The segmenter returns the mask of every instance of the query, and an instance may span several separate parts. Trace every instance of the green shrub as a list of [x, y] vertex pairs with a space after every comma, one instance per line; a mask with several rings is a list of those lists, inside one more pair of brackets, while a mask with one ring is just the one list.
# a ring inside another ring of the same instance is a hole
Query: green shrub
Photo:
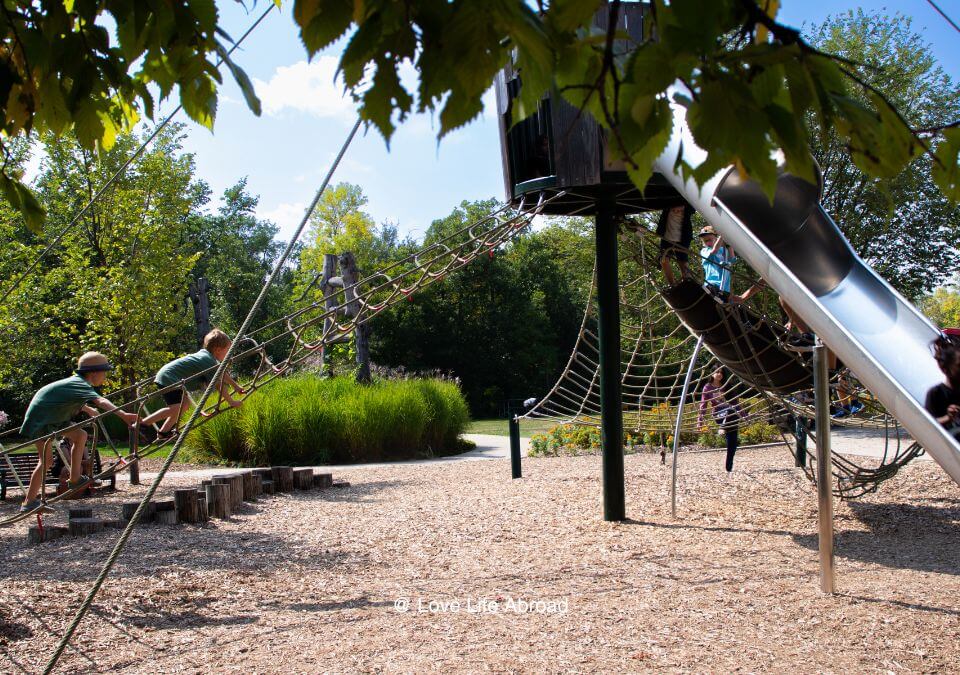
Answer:
[[274, 381], [248, 398], [240, 408], [223, 412], [196, 429], [186, 441], [191, 459], [246, 464], [321, 464], [404, 459], [451, 454], [460, 451], [459, 437], [469, 423], [468, 408], [458, 386], [451, 381], [428, 379], [380, 380], [368, 385], [357, 384], [350, 377], [323, 379], [309, 374]]

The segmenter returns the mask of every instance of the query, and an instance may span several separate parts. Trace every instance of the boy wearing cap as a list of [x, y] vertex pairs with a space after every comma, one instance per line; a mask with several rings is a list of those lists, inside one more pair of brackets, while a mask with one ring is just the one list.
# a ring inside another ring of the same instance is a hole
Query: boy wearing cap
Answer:
[[[232, 343], [228, 335], [220, 329], [213, 329], [204, 338], [203, 349], [165, 364], [156, 374], [154, 381], [158, 387], [163, 388], [189, 379], [203, 372], [216, 368], [226, 355]], [[158, 431], [159, 437], [167, 437], [178, 423], [183, 410], [183, 387], [177, 387], [161, 394], [167, 407], [162, 408], [142, 419], [142, 424], [154, 424], [163, 418], [164, 422]], [[231, 387], [236, 394], [246, 393], [233, 379], [228, 372], [224, 373], [218, 388], [222, 399], [235, 408], [242, 403], [232, 398], [227, 390], [227, 386]]]
[[[91, 405], [105, 411], [113, 411], [129, 425], [135, 424], [138, 419], [137, 414], [121, 411], [94, 389], [105, 382], [108, 371], [113, 369], [106, 356], [97, 352], [86, 352], [79, 359], [75, 375], [46, 385], [35, 394], [28, 407], [20, 432], [21, 436], [31, 438], [47, 436], [35, 442], [38, 452], [38, 464], [32, 474], [21, 512], [30, 511], [42, 505], [38, 497], [42, 486], [45, 471], [52, 465], [52, 449], [53, 433], [70, 423], [71, 419], [81, 410], [92, 417], [98, 413]], [[62, 432], [62, 436], [71, 443], [70, 479], [67, 487], [74, 489], [89, 482], [90, 478], [81, 474], [81, 464], [88, 433], [79, 427]]]

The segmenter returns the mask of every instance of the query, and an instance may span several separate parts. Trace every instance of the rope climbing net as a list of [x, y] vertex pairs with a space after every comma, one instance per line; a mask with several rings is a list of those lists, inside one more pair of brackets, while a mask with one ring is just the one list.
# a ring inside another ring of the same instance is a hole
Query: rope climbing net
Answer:
[[[228, 361], [228, 368], [250, 374], [239, 382], [245, 393], [239, 397], [243, 400], [275, 379], [293, 371], [323, 347], [341, 340], [355, 329], [396, 303], [411, 300], [422, 289], [437, 282], [480, 257], [494, 254], [495, 250], [518, 235], [558, 195], [541, 200], [530, 208], [523, 204], [515, 210], [507, 206], [340, 290], [308, 304], [286, 316], [261, 326], [238, 340], [239, 349]], [[103, 426], [103, 419], [113, 412], [105, 412], [45, 435], [0, 447], [0, 458], [9, 463], [9, 455], [41, 442], [61, 436], [72, 429], [91, 426], [108, 440], [116, 458], [95, 478], [102, 480], [157, 452], [175, 441], [176, 437], [138, 435], [130, 456], [122, 457]], [[162, 394], [180, 389], [191, 404], [190, 390], [214, 375], [213, 367], [188, 379], [165, 387], [156, 387], [150, 378], [111, 393], [110, 398], [127, 401], [119, 407], [145, 416]], [[201, 426], [231, 406], [212, 396], [194, 427]], [[268, 355], [267, 347], [284, 342], [290, 342], [284, 359], [274, 362]], [[34, 515], [30, 512], [0, 520], [0, 525], [7, 525]], [[45, 500], [45, 504], [69, 498], [72, 490]]]
[[[690, 277], [671, 287], [665, 286], [659, 259], [659, 238], [653, 234], [650, 221], [643, 217], [625, 221], [620, 234], [621, 383], [624, 426], [628, 444], [660, 446], [663, 457], [674, 435], [680, 411], [680, 438], [682, 445], [711, 444], [709, 436], [720, 431], [709, 410], [701, 409], [701, 391], [721, 365], [731, 377], [724, 396], [738, 401], [740, 431], [745, 443], [777, 442], [788, 448], [810, 479], [814, 479], [816, 432], [813, 428], [812, 360], [810, 352], [796, 347], [796, 337], [783, 324], [777, 295], [760, 284], [746, 302], [724, 302], [703, 288], [699, 255], [691, 250]], [[906, 436], [899, 425], [850, 370], [839, 364], [830, 372], [831, 409], [834, 425], [867, 430], [861, 433], [880, 439], [884, 448], [877, 459], [833, 453], [834, 493], [848, 499], [874, 491], [923, 450]], [[600, 426], [599, 346], [595, 287], [591, 285], [578, 337], [566, 365], [553, 387], [522, 417], [582, 426]], [[744, 274], [734, 274], [732, 291], [741, 294], [759, 281]], [[692, 380], [684, 398], [683, 383], [689, 368]], [[699, 337], [705, 345], [691, 364]]]

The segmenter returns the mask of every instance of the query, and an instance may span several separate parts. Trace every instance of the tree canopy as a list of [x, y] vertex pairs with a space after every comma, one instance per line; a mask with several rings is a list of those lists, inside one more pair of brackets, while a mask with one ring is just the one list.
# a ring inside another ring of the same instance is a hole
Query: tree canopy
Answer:
[[[482, 97], [498, 70], [513, 60], [523, 79], [514, 121], [531, 114], [544, 94], [554, 88], [608, 127], [636, 185], [645, 186], [653, 161], [666, 146], [672, 127], [668, 96], [686, 106], [689, 127], [709, 158], [691, 174], [700, 181], [732, 163], [772, 190], [777, 173], [771, 150], [782, 148], [788, 170], [802, 176], [813, 175], [808, 146], [812, 129], [837, 134], [854, 164], [870, 177], [891, 178], [922, 154], [927, 157], [933, 182], [952, 201], [960, 199], [960, 121], [909, 117], [858, 71], [856, 62], [820, 49], [798, 31], [778, 21], [779, 0], [652, 0], [644, 25], [644, 41], [638, 44], [609, 19], [605, 30], [593, 25], [598, 10], [615, 19], [625, 2], [594, 0], [501, 0], [294, 0], [292, 13], [309, 56], [346, 37], [339, 65], [347, 87], [359, 104], [360, 116], [389, 142], [396, 125], [414, 110], [437, 113], [440, 138], [481, 114]], [[36, 131], [75, 131], [82, 146], [108, 148], [119, 131], [129, 129], [141, 113], [153, 116], [152, 84], [164, 98], [176, 90], [188, 114], [202, 124], [213, 125], [220, 74], [210, 57], [223, 58], [256, 114], [260, 108], [246, 74], [229, 60], [214, 0], [169, 3], [162, 0], [34, 2], [16, 0], [6, 3], [0, 22], [6, 54], [0, 84], [5, 139]], [[4, 195], [37, 228], [43, 211], [8, 161], [0, 175]], [[420, 74], [414, 91], [400, 81], [399, 67], [410, 62]], [[114, 36], [104, 26], [105, 16], [117, 23]], [[667, 92], [678, 81], [687, 91]]]

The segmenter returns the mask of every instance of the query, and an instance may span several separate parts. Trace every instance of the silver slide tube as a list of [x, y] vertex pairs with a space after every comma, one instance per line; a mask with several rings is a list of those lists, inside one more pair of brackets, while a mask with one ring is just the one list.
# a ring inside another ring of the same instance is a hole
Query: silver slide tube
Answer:
[[[818, 296], [809, 288], [758, 239], [747, 223], [742, 222], [715, 197], [727, 170], [721, 171], [701, 187], [673, 171], [679, 157], [695, 168], [705, 160], [707, 154], [697, 146], [685, 122], [686, 108], [671, 102], [674, 114], [674, 130], [668, 146], [654, 166], [723, 237], [811, 327], [954, 480], [960, 484], [960, 446], [923, 407], [925, 392], [943, 378], [930, 352], [930, 343], [938, 334], [937, 328], [858, 257], [852, 253], [853, 264], [846, 276], [828, 292]], [[812, 241], [809, 252], [811, 261], [823, 254]], [[748, 223], [762, 229], [763, 223]], [[681, 84], [675, 90], [686, 91]]]

